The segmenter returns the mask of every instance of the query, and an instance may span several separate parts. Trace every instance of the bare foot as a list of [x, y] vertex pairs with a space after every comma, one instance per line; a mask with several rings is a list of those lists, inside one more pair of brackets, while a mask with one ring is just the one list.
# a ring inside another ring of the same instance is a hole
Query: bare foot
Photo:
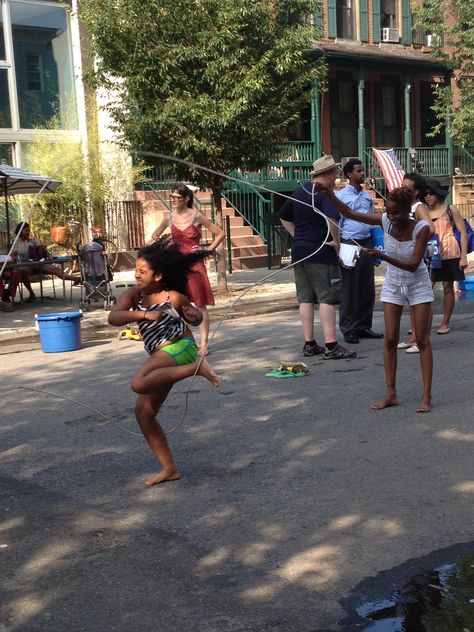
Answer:
[[431, 410], [431, 400], [429, 399], [422, 399], [422, 400], [416, 410], [417, 413], [429, 413]]
[[204, 357], [200, 362], [199, 368], [198, 370], [198, 374], [204, 377], [210, 381], [217, 388], [219, 384], [219, 379], [216, 373], [213, 368]]
[[387, 407], [391, 407], [396, 406], [400, 403], [399, 402], [397, 398], [393, 396], [387, 396], [387, 397], [379, 402], [373, 404], [371, 407], [372, 410], [381, 410]]
[[151, 486], [168, 481], [174, 481], [180, 479], [180, 472], [175, 468], [170, 470], [162, 470], [157, 474], [146, 481], [146, 486]]
[[202, 356], [206, 356], [209, 354], [209, 350], [208, 350], [207, 346], [203, 346], [205, 347], [201, 347], [198, 351], [198, 355], [202, 357]]

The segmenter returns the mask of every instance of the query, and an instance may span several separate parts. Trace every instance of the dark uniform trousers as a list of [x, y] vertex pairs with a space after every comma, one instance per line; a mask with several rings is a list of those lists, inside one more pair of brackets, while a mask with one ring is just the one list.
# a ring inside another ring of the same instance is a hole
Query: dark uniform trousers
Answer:
[[[344, 336], [350, 330], [361, 331], [372, 327], [373, 310], [375, 299], [374, 263], [370, 256], [361, 251], [360, 256], [354, 268], [349, 269], [342, 267], [341, 302], [339, 308], [339, 327]], [[363, 240], [356, 240], [362, 247], [371, 247], [371, 238]], [[355, 244], [349, 240], [341, 240], [342, 243]]]

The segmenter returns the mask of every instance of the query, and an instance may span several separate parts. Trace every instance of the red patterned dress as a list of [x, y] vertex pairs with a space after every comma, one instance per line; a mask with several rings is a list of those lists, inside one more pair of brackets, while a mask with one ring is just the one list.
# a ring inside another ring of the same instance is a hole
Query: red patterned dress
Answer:
[[[204, 263], [201, 261], [193, 265], [188, 274], [186, 293], [188, 297], [197, 307], [201, 308], [207, 305], [215, 305], [214, 298]], [[171, 222], [171, 234], [174, 241], [179, 245], [181, 252], [186, 254], [191, 252], [193, 247], [200, 245], [201, 235], [199, 228], [195, 225], [194, 221], [182, 231]]]

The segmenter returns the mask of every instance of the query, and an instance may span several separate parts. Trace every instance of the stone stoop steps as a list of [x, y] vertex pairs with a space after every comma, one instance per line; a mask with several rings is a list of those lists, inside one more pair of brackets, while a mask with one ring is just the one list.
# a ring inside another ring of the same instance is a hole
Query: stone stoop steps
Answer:
[[[223, 206], [223, 216], [229, 216], [231, 231], [231, 244], [232, 266], [234, 270], [242, 270], [266, 267], [268, 263], [268, 256], [267, 247], [259, 235], [255, 234], [250, 226], [245, 225], [244, 221], [231, 207]], [[156, 193], [151, 191], [135, 191], [136, 199], [142, 202], [144, 213], [145, 236], [146, 242], [150, 240], [154, 229], [159, 225], [167, 209]], [[210, 192], [204, 190], [198, 192], [197, 196], [201, 203], [201, 209], [210, 219], [211, 213]], [[203, 242], [209, 244], [212, 240], [212, 235], [207, 231], [203, 231]], [[272, 265], [276, 266], [280, 264], [280, 257], [273, 257]], [[213, 262], [210, 258], [209, 263], [209, 268], [213, 270]]]

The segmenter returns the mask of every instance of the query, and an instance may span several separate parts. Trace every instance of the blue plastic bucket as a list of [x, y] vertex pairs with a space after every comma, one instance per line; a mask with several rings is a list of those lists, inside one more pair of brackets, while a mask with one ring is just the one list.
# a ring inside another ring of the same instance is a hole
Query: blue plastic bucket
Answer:
[[466, 277], [465, 280], [459, 282], [459, 288], [464, 291], [474, 291], [474, 277]]
[[54, 313], [42, 315], [35, 315], [35, 319], [39, 333], [43, 352], [49, 353], [73, 351], [81, 348], [81, 341], [80, 320], [82, 317], [82, 312], [67, 312], [63, 313]]

